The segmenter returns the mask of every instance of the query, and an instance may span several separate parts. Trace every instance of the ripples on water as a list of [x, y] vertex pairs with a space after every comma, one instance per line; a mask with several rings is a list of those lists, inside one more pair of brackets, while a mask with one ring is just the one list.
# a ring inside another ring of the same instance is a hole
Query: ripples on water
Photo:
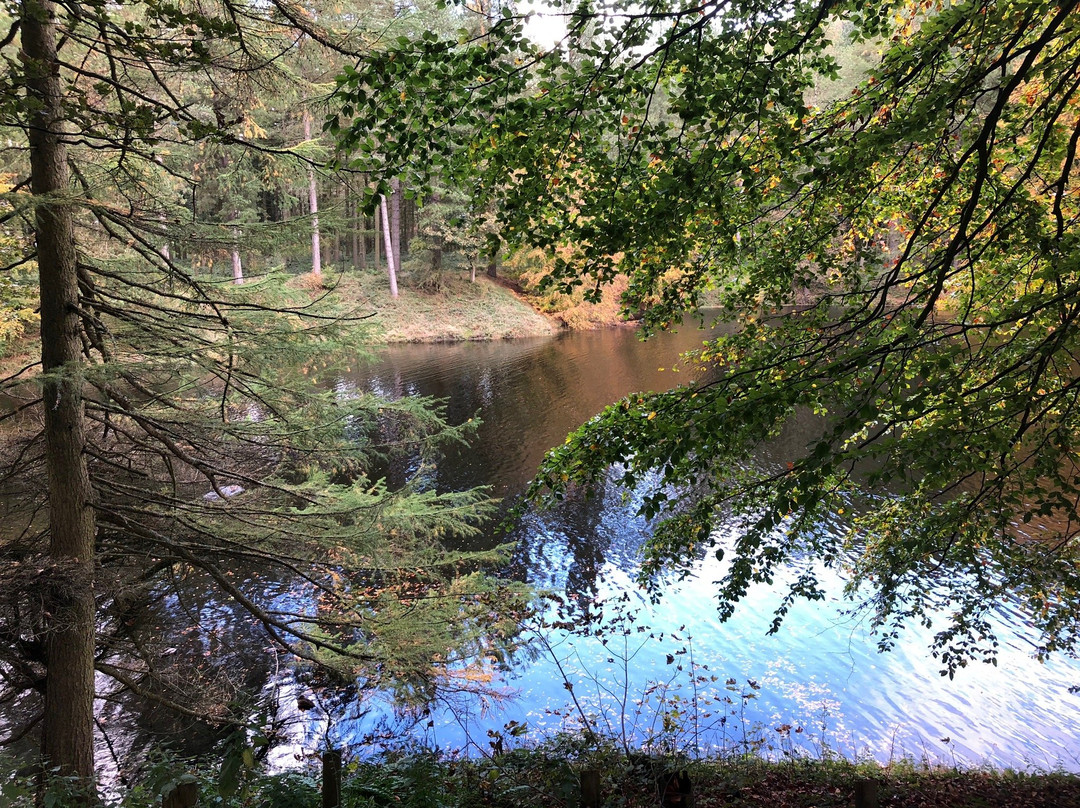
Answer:
[[[928, 652], [932, 631], [914, 627], [903, 633], [892, 652], [880, 655], [864, 615], [842, 597], [843, 582], [833, 570], [820, 570], [825, 600], [797, 604], [777, 635], [766, 635], [783, 586], [752, 588], [733, 619], [721, 625], [715, 615], [715, 583], [722, 575], [721, 563], [707, 553], [686, 580], [668, 582], [661, 600], [652, 604], [636, 584], [641, 549], [651, 526], [634, 512], [638, 491], [627, 496], [610, 483], [597, 499], [571, 499], [548, 512], [527, 514], [511, 537], [517, 543], [510, 572], [563, 599], [563, 617], [605, 612], [605, 637], [564, 628], [539, 630], [542, 639], [496, 674], [495, 684], [514, 699], [443, 708], [411, 725], [416, 738], [443, 748], [487, 752], [489, 736], [511, 721], [527, 723], [531, 737], [581, 726], [581, 717], [569, 705], [567, 683], [596, 727], [642, 741], [703, 752], [757, 748], [768, 754], [837, 752], [849, 757], [929, 759], [936, 762], [1080, 770], [1078, 700], [1067, 688], [1080, 682], [1080, 665], [1063, 657], [1037, 663], [1020, 612], [1004, 610], [997, 616], [1001, 631], [998, 665], [966, 667], [950, 682]], [[443, 489], [490, 485], [500, 497], [517, 497], [532, 476], [545, 450], [607, 404], [632, 391], [666, 389], [686, 377], [669, 370], [679, 352], [701, 344], [702, 333], [688, 329], [642, 344], [631, 330], [619, 330], [499, 343], [397, 347], [383, 353], [376, 364], [342, 381], [343, 385], [392, 397], [417, 394], [446, 398], [449, 417], [456, 423], [478, 414], [483, 421], [474, 444], [443, 459], [431, 482]], [[298, 722], [297, 747], [317, 748], [329, 739], [358, 748], [377, 724], [395, 721], [390, 705], [373, 696], [327, 723]], [[813, 422], [795, 423], [772, 453], [798, 452], [814, 434]], [[843, 518], [834, 514], [820, 529], [843, 532]], [[734, 538], [722, 527], [716, 537], [722, 545]], [[698, 710], [686, 709], [689, 698], [697, 699]]]

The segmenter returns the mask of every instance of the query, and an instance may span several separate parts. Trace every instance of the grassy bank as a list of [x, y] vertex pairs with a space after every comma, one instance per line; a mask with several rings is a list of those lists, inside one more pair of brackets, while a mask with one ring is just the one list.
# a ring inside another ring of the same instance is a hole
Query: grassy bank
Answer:
[[[296, 275], [286, 282], [292, 293], [313, 298], [328, 294], [354, 315], [364, 316], [370, 344], [491, 340], [552, 335], [563, 329], [586, 329], [608, 327], [622, 323], [617, 304], [618, 288], [601, 304], [587, 304], [563, 295], [522, 293], [519, 279], [527, 288], [530, 276], [518, 277], [514, 267], [506, 267], [513, 279], [493, 280], [481, 274], [471, 283], [468, 272], [451, 266], [440, 276], [438, 284], [423, 289], [407, 275], [403, 278], [398, 299], [391, 298], [385, 271], [351, 270], [339, 274], [327, 272], [321, 284], [308, 274]], [[36, 362], [40, 353], [36, 321], [29, 321], [17, 331], [7, 336], [0, 330], [0, 378]]]
[[[474, 284], [465, 273], [446, 272], [437, 291], [427, 291], [403, 284], [398, 299], [391, 298], [384, 274], [369, 271], [348, 273], [328, 281], [342, 302], [360, 314], [371, 314], [365, 323], [371, 330], [371, 343], [434, 342], [501, 339], [548, 335], [558, 332], [560, 325], [536, 311], [509, 288], [484, 276], [478, 276]], [[298, 279], [299, 283], [310, 283], [310, 279]]]

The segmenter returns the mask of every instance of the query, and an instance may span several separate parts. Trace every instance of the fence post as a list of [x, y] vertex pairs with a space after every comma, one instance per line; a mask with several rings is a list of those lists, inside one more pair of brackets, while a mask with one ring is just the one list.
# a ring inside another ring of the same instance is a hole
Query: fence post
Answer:
[[580, 782], [581, 808], [600, 808], [601, 803], [600, 792], [600, 771], [593, 769], [587, 769], [580, 772]]
[[192, 808], [197, 804], [199, 797], [199, 789], [197, 781], [193, 778], [189, 780], [182, 780], [176, 783], [172, 789], [161, 796], [161, 808]]
[[878, 788], [878, 784], [877, 780], [871, 779], [862, 779], [855, 782], [855, 808], [879, 808]]
[[341, 802], [341, 769], [342, 755], [340, 750], [328, 750], [322, 753], [322, 808], [340, 808]]

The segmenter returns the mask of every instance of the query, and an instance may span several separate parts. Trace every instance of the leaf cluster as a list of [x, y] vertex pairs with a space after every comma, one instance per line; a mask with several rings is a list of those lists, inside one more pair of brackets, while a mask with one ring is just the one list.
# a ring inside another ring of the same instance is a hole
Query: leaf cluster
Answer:
[[[905, 621], [935, 625], [934, 651], [949, 674], [972, 659], [994, 659], [994, 609], [1020, 602], [1039, 635], [1039, 653], [1074, 650], [1077, 642], [1077, 322], [1076, 164], [1080, 42], [1074, 4], [987, 1], [966, 4], [914, 3], [658, 3], [575, 8], [564, 44], [544, 54], [507, 32], [500, 48], [433, 43], [393, 48], [383, 60], [412, 59], [397, 97], [370, 91], [377, 83], [361, 72], [342, 77], [346, 93], [368, 88], [341, 143], [352, 149], [358, 132], [377, 133], [414, 115], [413, 77], [450, 69], [440, 100], [425, 94], [422, 114], [437, 122], [468, 104], [466, 138], [439, 139], [430, 150], [401, 138], [398, 147], [455, 165], [498, 210], [504, 236], [555, 252], [547, 284], [598, 296], [619, 271], [631, 279], [621, 301], [628, 313], [642, 313], [646, 331], [674, 327], [714, 294], [732, 328], [696, 353], [701, 382], [668, 393], [631, 396], [585, 424], [547, 458], [532, 493], [560, 496], [571, 486], [600, 484], [614, 464], [624, 486], [649, 485], [643, 511], [663, 518], [647, 550], [645, 575], [669, 567], [685, 570], [709, 548], [728, 560], [718, 594], [723, 617], [752, 585], [771, 585], [778, 567], [805, 556], [845, 569], [887, 645]], [[811, 107], [817, 85], [838, 71], [827, 35], [839, 22], [854, 42], [880, 42], [880, 61], [849, 95]], [[821, 431], [775, 465], [754, 457], [799, 412], [818, 416]], [[812, 569], [797, 577], [776, 615], [776, 628], [796, 599], [821, 597]], [[731, 545], [716, 545], [731, 524], [736, 536]], [[848, 529], [822, 529], [838, 513]]]

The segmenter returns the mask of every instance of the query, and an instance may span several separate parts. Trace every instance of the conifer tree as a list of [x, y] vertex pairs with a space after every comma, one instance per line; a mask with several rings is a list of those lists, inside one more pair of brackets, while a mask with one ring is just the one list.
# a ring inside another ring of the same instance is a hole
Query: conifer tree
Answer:
[[[136, 619], [150, 592], [169, 592], [183, 577], [199, 579], [242, 607], [279, 646], [314, 664], [334, 666], [348, 678], [430, 697], [441, 675], [477, 656], [487, 625], [517, 603], [514, 587], [495, 590], [481, 568], [498, 554], [448, 554], [441, 540], [476, 531], [489, 503], [481, 492], [441, 493], [424, 488], [422, 471], [445, 442], [465, 439], [425, 400], [385, 401], [332, 385], [335, 357], [355, 361], [360, 323], [335, 307], [332, 295], [310, 293], [274, 276], [222, 279], [193, 258], [215, 249], [236, 250], [240, 215], [201, 216], [193, 163], [203, 159], [243, 178], [261, 161], [295, 158], [288, 148], [262, 138], [247, 106], [226, 100], [284, 79], [276, 59], [301, 35], [356, 59], [359, 35], [321, 26], [292, 3], [145, 3], [134, 5], [26, 0], [9, 22], [3, 120], [29, 155], [27, 171], [5, 198], [29, 224], [27, 251], [8, 266], [34, 265], [40, 279], [42, 362], [5, 378], [2, 391], [24, 402], [7, 416], [5, 481], [21, 495], [6, 504], [0, 579], [0, 671], [5, 701], [22, 720], [7, 740], [39, 731], [44, 766], [85, 784], [85, 800], [92, 800], [94, 675], [184, 712], [200, 715], [201, 694], [155, 676], [162, 639]], [[242, 571], [252, 568], [295, 584], [295, 596], [270, 600]], [[377, 469], [400, 461], [419, 471], [393, 491]], [[254, 196], [222, 191], [222, 199]]]

